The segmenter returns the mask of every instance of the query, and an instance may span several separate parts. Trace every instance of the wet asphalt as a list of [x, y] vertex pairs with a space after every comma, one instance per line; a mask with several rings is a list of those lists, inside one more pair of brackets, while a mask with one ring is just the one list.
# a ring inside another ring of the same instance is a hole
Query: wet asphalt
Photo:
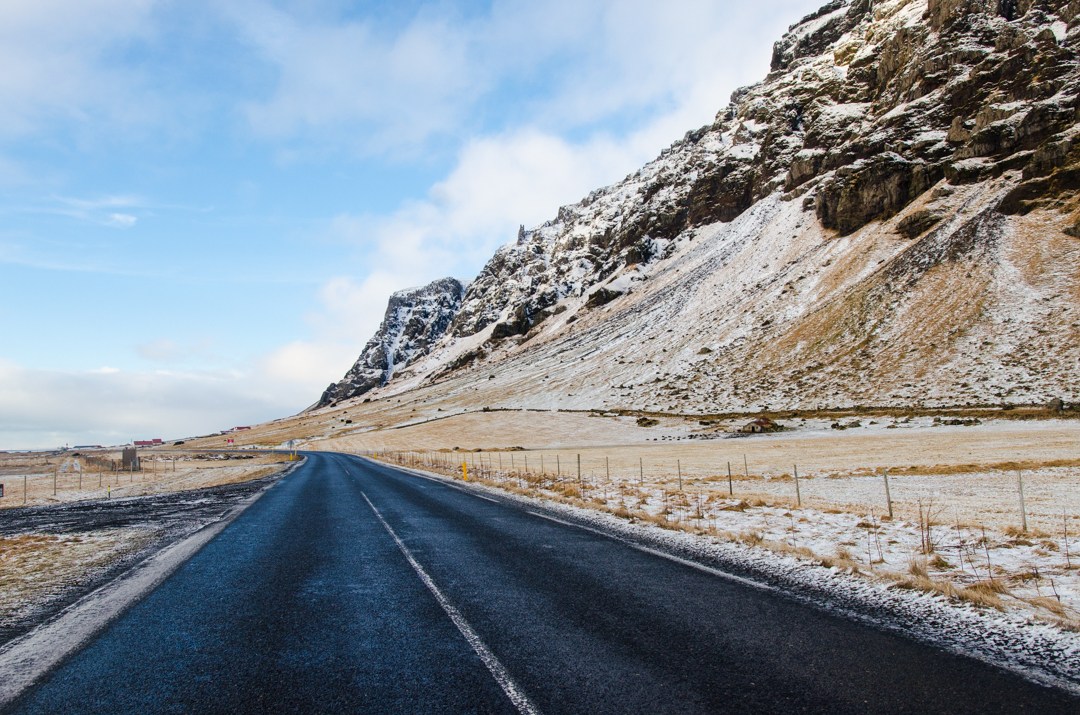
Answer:
[[640, 550], [618, 540], [544, 518], [520, 506], [344, 455], [312, 454], [301, 468], [282, 480], [172, 576], [17, 702], [9, 713], [339, 713], [513, 713], [517, 708], [399, 547], [375, 509], [453, 609], [500, 664], [513, 687], [543, 713], [905, 712], [1080, 713], [1080, 700], [977, 661], [942, 651]]

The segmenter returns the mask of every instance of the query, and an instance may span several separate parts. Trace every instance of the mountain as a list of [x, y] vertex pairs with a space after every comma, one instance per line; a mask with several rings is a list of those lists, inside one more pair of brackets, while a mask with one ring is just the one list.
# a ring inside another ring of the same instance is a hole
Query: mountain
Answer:
[[[859, 406], [1023, 404], [1080, 399], [1080, 129], [1079, 0], [836, 0], [794, 25], [774, 47], [771, 71], [761, 83], [737, 91], [712, 124], [691, 132], [638, 172], [589, 196], [498, 250], [421, 348], [380, 363], [386, 331], [381, 329], [344, 381], [320, 404], [373, 391], [376, 397], [428, 386], [460, 404], [521, 408], [616, 409], [702, 413]], [[411, 303], [396, 294], [387, 315]]]

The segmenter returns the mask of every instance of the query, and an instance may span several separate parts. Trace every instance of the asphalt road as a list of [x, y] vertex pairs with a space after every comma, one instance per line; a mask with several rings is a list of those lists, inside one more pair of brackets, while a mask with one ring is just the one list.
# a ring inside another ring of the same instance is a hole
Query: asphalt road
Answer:
[[275, 486], [164, 583], [12, 706], [11, 713], [287, 712], [455, 713], [936, 712], [1079, 712], [1080, 700], [1000, 670], [826, 613], [772, 592], [714, 575], [608, 537], [539, 515], [517, 505], [345, 456], [312, 454], [305, 465]]

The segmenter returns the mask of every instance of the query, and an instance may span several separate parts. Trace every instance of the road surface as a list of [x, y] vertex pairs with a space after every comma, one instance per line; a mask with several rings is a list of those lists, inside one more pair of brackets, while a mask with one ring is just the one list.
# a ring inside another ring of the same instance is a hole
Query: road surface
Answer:
[[770, 591], [713, 574], [507, 501], [344, 455], [310, 454], [306, 464], [276, 485], [146, 598], [139, 602], [9, 709], [16, 713], [295, 712], [446, 713], [991, 712], [1080, 713], [1080, 700], [1001, 670], [832, 615]]

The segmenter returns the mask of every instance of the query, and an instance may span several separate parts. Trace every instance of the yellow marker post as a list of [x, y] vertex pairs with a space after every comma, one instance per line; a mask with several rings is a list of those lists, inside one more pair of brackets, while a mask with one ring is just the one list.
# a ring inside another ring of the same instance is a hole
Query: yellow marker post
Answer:
[[463, 479], [464, 481], [468, 481], [468, 477], [467, 464], [464, 460], [462, 463], [462, 469]]

